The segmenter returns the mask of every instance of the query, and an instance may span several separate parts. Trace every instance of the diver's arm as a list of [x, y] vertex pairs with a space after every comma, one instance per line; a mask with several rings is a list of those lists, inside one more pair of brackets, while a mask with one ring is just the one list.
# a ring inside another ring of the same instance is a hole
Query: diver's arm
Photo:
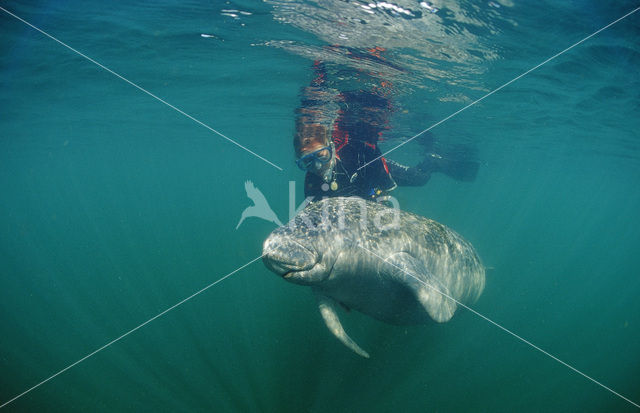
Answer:
[[424, 170], [417, 167], [410, 167], [389, 159], [386, 160], [386, 161], [390, 174], [396, 182], [398, 186], [424, 186], [429, 180], [432, 173], [428, 170]]

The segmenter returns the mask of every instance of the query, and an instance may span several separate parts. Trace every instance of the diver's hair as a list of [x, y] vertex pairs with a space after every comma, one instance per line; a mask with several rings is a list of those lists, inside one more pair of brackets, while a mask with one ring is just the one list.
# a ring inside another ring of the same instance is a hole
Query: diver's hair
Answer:
[[326, 126], [316, 123], [310, 123], [308, 118], [301, 116], [296, 121], [296, 131], [293, 143], [296, 155], [299, 155], [302, 148], [309, 146], [312, 142], [318, 142], [324, 145], [329, 145], [329, 138]]
[[334, 123], [338, 116], [340, 110], [339, 97], [340, 93], [334, 89], [324, 87], [310, 86], [302, 89], [300, 94], [301, 98], [301, 105], [296, 111], [296, 129], [293, 143], [296, 156], [299, 156], [302, 149], [316, 142], [324, 146], [331, 144], [331, 131]]

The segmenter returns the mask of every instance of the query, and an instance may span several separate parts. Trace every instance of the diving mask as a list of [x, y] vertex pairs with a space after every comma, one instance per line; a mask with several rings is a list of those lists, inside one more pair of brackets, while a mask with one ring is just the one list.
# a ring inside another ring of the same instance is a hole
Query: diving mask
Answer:
[[310, 153], [303, 156], [299, 159], [296, 160], [296, 163], [300, 169], [306, 171], [312, 168], [319, 169], [325, 164], [331, 160], [333, 156], [333, 144], [326, 146], [322, 147]]

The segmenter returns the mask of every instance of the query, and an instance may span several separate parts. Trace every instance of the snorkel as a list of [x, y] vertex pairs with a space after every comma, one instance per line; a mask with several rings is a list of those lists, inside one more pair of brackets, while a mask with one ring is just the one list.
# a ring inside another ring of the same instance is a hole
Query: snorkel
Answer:
[[320, 172], [321, 168], [324, 168], [320, 174], [325, 183], [329, 183], [333, 178], [333, 174], [336, 161], [335, 147], [332, 141], [330, 145], [331, 151], [330, 160], [323, 164], [317, 161], [314, 166], [315, 166], [317, 171]]

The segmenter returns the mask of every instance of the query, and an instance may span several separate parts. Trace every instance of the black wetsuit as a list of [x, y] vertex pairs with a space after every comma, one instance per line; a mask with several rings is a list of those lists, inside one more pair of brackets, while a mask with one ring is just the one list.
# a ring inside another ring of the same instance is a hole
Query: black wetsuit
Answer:
[[408, 167], [382, 157], [377, 143], [382, 132], [388, 128], [388, 118], [392, 110], [388, 99], [371, 92], [358, 90], [343, 92], [339, 95], [340, 109], [334, 124], [331, 138], [335, 148], [336, 162], [331, 180], [327, 183], [318, 175], [308, 171], [305, 180], [305, 197], [313, 196], [315, 201], [321, 197], [344, 196], [356, 196], [369, 199], [374, 199], [387, 194], [398, 185], [407, 186], [417, 186], [424, 185], [430, 177], [430, 171], [426, 168]]
[[[384, 131], [389, 129], [389, 119], [394, 110], [389, 97], [393, 95], [392, 85], [373, 73], [349, 70], [340, 72], [338, 76], [330, 76], [330, 72], [320, 60], [313, 64], [316, 75], [309, 87], [303, 89], [301, 106], [297, 111], [297, 132], [293, 143], [299, 147], [305, 136], [305, 125], [311, 126], [311, 136], [321, 130], [322, 139], [314, 139], [323, 143], [330, 139], [334, 143], [336, 159], [332, 178], [328, 183], [312, 172], [307, 172], [305, 180], [305, 196], [315, 198], [338, 196], [355, 196], [370, 199], [386, 195], [397, 186], [421, 186], [426, 184], [433, 172], [440, 172], [460, 181], [474, 180], [479, 167], [473, 148], [462, 145], [455, 145], [448, 148], [437, 144], [431, 135], [425, 133], [417, 140], [423, 148], [425, 159], [413, 168], [382, 157], [377, 143]], [[398, 70], [403, 69], [393, 65], [381, 55], [383, 48], [374, 48], [365, 52], [354, 49], [347, 50], [346, 57], [379, 65], [388, 66]], [[367, 85], [365, 89], [348, 90], [342, 87], [343, 78], [348, 86], [355, 84]]]

